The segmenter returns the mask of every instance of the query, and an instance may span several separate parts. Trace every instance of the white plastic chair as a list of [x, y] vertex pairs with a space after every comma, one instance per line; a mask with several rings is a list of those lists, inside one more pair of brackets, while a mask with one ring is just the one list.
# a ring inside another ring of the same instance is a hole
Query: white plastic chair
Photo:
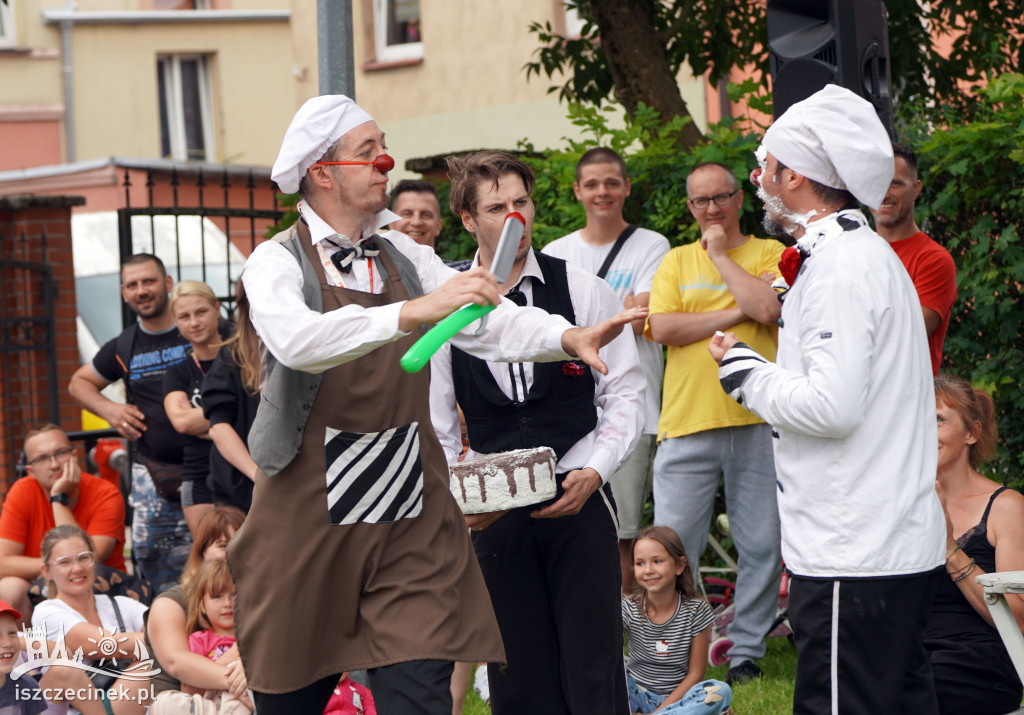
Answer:
[[[975, 580], [984, 587], [986, 602], [1000, 636], [1020, 677], [1024, 681], [1024, 637], [1005, 598], [1005, 593], [1024, 594], [1024, 571], [984, 573]], [[1007, 715], [1024, 715], [1024, 706], [1014, 711]]]

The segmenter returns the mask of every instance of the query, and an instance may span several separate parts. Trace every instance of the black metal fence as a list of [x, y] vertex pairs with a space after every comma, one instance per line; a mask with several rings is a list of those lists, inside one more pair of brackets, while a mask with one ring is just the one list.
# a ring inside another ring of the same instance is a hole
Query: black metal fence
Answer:
[[[145, 206], [132, 206], [133, 178], [130, 168], [125, 168], [123, 182], [125, 206], [118, 210], [118, 235], [121, 264], [134, 253], [144, 251], [157, 255], [175, 270], [168, 270], [177, 281], [187, 278], [210, 283], [230, 318], [234, 313], [234, 286], [241, 270], [237, 251], [246, 257], [263, 238], [266, 227], [279, 221], [284, 212], [278, 205], [276, 187], [266, 179], [257, 180], [251, 168], [225, 167], [216, 170], [200, 166], [193, 170], [172, 166], [170, 170], [150, 168], [145, 173]], [[198, 216], [198, 246], [190, 245], [188, 251], [183, 250], [182, 220]], [[158, 223], [161, 217], [168, 217], [173, 224], [173, 246], [159, 245]], [[122, 322], [125, 327], [136, 319], [126, 305], [122, 305]], [[143, 217], [148, 226], [149, 242], [139, 236], [140, 223], [134, 217]], [[211, 229], [228, 240], [211, 240]]]

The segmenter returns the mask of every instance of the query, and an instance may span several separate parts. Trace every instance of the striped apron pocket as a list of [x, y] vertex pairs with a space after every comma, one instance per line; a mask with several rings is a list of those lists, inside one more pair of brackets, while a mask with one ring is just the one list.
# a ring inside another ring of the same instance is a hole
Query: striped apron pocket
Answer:
[[374, 433], [358, 433], [325, 428], [325, 464], [327, 503], [331, 525], [343, 525], [362, 523], [388, 523], [421, 515], [423, 502], [423, 475], [420, 452], [418, 422]]

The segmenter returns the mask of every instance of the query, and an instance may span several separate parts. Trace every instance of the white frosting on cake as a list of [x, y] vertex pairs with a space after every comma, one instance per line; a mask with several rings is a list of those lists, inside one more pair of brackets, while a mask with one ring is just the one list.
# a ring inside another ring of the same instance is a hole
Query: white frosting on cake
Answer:
[[556, 492], [555, 471], [555, 453], [548, 446], [487, 455], [453, 465], [450, 469], [450, 490], [465, 515], [506, 510], [538, 503], [554, 497]]

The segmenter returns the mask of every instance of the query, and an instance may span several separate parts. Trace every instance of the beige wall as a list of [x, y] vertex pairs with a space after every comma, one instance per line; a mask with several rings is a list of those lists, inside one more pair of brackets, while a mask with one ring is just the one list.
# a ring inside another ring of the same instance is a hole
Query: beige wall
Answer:
[[267, 165], [273, 162], [281, 135], [294, 112], [294, 106], [279, 100], [293, 82], [290, 64], [280, 60], [274, 49], [289, 43], [288, 24], [261, 22], [239, 24], [81, 25], [74, 29], [75, 115], [79, 160], [105, 156], [160, 157], [157, 56], [163, 54], [210, 54], [215, 142], [215, 161]]
[[[236, 22], [164, 24], [75, 24], [71, 30], [74, 121], [77, 160], [114, 156], [159, 158], [160, 148], [156, 56], [167, 53], [201, 53], [210, 55], [215, 154], [213, 161], [270, 165], [275, 158], [282, 133], [307, 92], [293, 74], [293, 33], [290, 21], [244, 21]], [[44, 9], [64, 10], [63, 3], [50, 0], [15, 0], [15, 15], [17, 51], [0, 54], [0, 118], [38, 107], [56, 107], [63, 112], [64, 92], [60, 27], [42, 22]], [[18, 132], [25, 143], [36, 143], [47, 137], [45, 150], [21, 152], [16, 160], [3, 162], [3, 169], [54, 163], [52, 120], [46, 132]], [[146, 10], [153, 5], [151, 0], [79, 0], [79, 12]], [[217, 0], [215, 9], [252, 10], [288, 10], [289, 0]], [[315, 0], [297, 0], [295, 4], [311, 8], [315, 36]], [[57, 143], [57, 162], [65, 159], [62, 145]], [[9, 125], [4, 135], [9, 138], [14, 127]], [[314, 66], [311, 87], [316, 87]]]
[[[156, 56], [163, 53], [210, 53], [211, 65], [216, 161], [272, 165], [287, 124], [302, 101], [318, 94], [316, 0], [214, 0], [212, 8], [238, 10], [291, 10], [290, 21], [195, 24], [77, 24], [73, 28], [74, 125], [78, 160], [107, 156], [154, 158], [160, 156]], [[566, 109], [546, 88], [553, 82], [542, 76], [527, 81], [523, 65], [532, 59], [538, 40], [527, 31], [530, 21], [563, 23], [559, 0], [521, 0], [513, 4], [485, 0], [420, 0], [425, 54], [420, 62], [382, 68], [374, 59], [371, 0], [352, 0], [357, 101], [375, 116], [386, 132], [398, 166], [394, 178], [403, 178], [406, 159], [478, 148], [514, 148], [519, 140], [529, 140], [539, 149], [562, 146], [564, 136], [578, 137], [580, 132], [565, 119]], [[15, 0], [18, 44], [30, 52], [0, 56], [0, 107], [64, 105], [60, 28], [42, 23], [41, 10], [64, 8], [60, 0]], [[81, 12], [146, 10], [152, 6], [152, 0], [78, 0]], [[681, 84], [689, 107], [702, 126], [706, 107], [702, 83], [691, 81]]]

